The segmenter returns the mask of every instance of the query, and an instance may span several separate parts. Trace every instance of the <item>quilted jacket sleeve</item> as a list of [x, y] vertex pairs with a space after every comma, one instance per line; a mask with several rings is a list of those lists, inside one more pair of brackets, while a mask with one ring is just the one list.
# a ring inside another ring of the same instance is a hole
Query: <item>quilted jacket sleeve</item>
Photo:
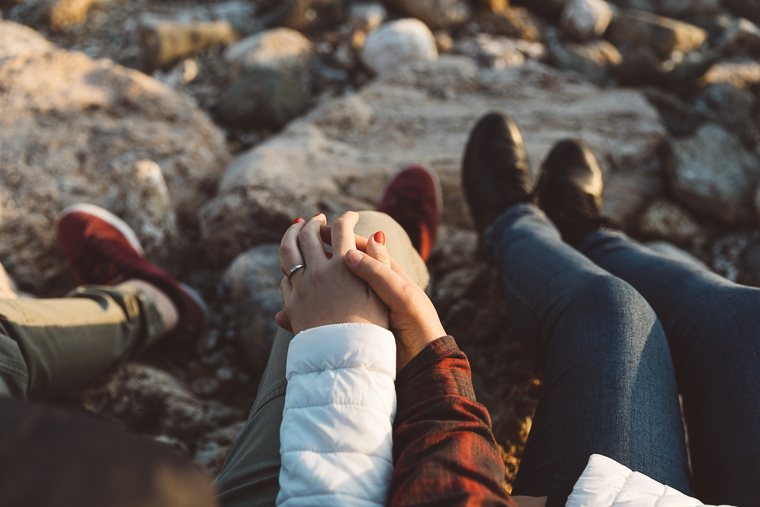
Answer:
[[385, 506], [393, 471], [392, 450], [392, 425], [396, 407], [395, 379], [396, 349], [394, 337], [388, 330], [369, 324], [340, 324], [310, 329], [298, 334], [291, 342], [288, 353], [286, 375], [288, 383], [280, 435], [281, 447], [280, 491], [276, 502], [278, 506]]
[[639, 472], [635, 472], [611, 459], [600, 455], [592, 455], [587, 466], [579, 480], [575, 485], [566, 505], [568, 507], [693, 507], [705, 505], [695, 499], [667, 486], [663, 485]]

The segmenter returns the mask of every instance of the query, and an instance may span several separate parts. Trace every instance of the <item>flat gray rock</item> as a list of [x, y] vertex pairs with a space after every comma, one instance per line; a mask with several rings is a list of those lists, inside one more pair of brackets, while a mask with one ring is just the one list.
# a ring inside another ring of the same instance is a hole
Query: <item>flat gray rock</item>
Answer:
[[603, 90], [573, 74], [560, 72], [535, 62], [498, 71], [479, 69], [471, 59], [462, 57], [443, 57], [439, 61], [408, 66], [354, 94], [321, 105], [309, 115], [290, 124], [282, 133], [240, 156], [230, 166], [220, 184], [217, 196], [200, 210], [199, 217], [206, 246], [225, 260], [254, 244], [277, 242], [296, 216], [308, 218], [318, 212], [326, 212], [330, 220], [345, 210], [371, 208], [384, 180], [402, 164], [415, 162], [428, 165], [441, 176], [445, 200], [444, 224], [459, 227], [471, 226], [460, 184], [460, 162], [469, 131], [480, 116], [496, 108], [513, 115], [523, 130], [534, 171], [555, 142], [569, 136], [581, 137], [594, 148], [607, 175], [606, 211], [623, 220], [630, 219], [652, 196], [660, 192], [658, 147], [665, 141], [665, 130], [656, 112], [639, 92], [628, 90]]

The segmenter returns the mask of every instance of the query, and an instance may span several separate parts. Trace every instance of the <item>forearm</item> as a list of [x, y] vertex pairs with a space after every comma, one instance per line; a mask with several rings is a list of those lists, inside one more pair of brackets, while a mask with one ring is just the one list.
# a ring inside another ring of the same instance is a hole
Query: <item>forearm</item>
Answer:
[[397, 380], [398, 410], [393, 434], [394, 446], [394, 472], [391, 487], [390, 505], [395, 507], [417, 505], [514, 505], [502, 486], [504, 478], [504, 466], [491, 430], [490, 418], [486, 409], [476, 401], [472, 387], [468, 360], [451, 337], [445, 337], [431, 344], [400, 372]]

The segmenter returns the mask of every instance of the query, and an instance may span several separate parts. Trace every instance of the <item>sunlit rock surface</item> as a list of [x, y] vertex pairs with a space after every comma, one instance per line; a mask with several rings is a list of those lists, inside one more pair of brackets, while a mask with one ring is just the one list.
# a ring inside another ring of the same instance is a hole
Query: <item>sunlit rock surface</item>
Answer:
[[[208, 198], [228, 161], [228, 153], [222, 133], [191, 100], [146, 75], [121, 67], [106, 59], [94, 60], [81, 53], [57, 49], [31, 29], [8, 21], [0, 21], [0, 197], [0, 258], [21, 286], [41, 289], [63, 274], [64, 264], [55, 244], [53, 222], [57, 213], [66, 206], [78, 202], [89, 202], [105, 207], [118, 215], [151, 213], [150, 194], [163, 199], [165, 190], [178, 219], [186, 218]], [[165, 183], [159, 174], [135, 173], [135, 164], [141, 160], [151, 160], [160, 167]], [[145, 217], [144, 224], [156, 224], [155, 218]], [[143, 209], [132, 209], [134, 202], [142, 203]], [[165, 204], [156, 200], [155, 207], [160, 210]], [[141, 197], [132, 193], [148, 191]]]
[[442, 177], [445, 206], [443, 223], [466, 228], [470, 223], [460, 186], [460, 159], [470, 130], [481, 115], [496, 108], [512, 115], [523, 130], [534, 172], [554, 143], [565, 137], [581, 137], [593, 147], [606, 173], [606, 211], [619, 219], [628, 220], [660, 189], [658, 148], [665, 139], [665, 130], [654, 108], [636, 91], [619, 89], [603, 90], [573, 74], [562, 73], [536, 62], [497, 71], [477, 68], [473, 60], [461, 57], [446, 57], [437, 62], [407, 66], [353, 95], [323, 104], [305, 118], [291, 123], [282, 133], [238, 157], [228, 169], [219, 186], [217, 197], [202, 208], [199, 215], [205, 244], [221, 258], [229, 258], [254, 244], [279, 241], [281, 234], [294, 218], [326, 211], [330, 220], [343, 211], [370, 208], [386, 178], [401, 164], [413, 162], [429, 165]]

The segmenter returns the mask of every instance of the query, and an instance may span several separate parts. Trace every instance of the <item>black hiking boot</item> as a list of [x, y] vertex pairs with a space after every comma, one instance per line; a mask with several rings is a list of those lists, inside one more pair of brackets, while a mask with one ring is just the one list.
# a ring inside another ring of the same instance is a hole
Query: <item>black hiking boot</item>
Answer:
[[590, 149], [582, 140], [567, 139], [557, 143], [544, 162], [535, 192], [540, 206], [561, 232], [564, 241], [576, 248], [591, 232], [604, 228], [617, 228], [617, 224], [611, 219], [602, 215], [602, 197], [603, 185], [602, 174], [595, 156]]
[[489, 113], [480, 119], [470, 134], [463, 161], [462, 178], [463, 189], [477, 230], [482, 234], [505, 210], [518, 203], [532, 202], [528, 162], [522, 136], [516, 123], [509, 117], [501, 113]]

